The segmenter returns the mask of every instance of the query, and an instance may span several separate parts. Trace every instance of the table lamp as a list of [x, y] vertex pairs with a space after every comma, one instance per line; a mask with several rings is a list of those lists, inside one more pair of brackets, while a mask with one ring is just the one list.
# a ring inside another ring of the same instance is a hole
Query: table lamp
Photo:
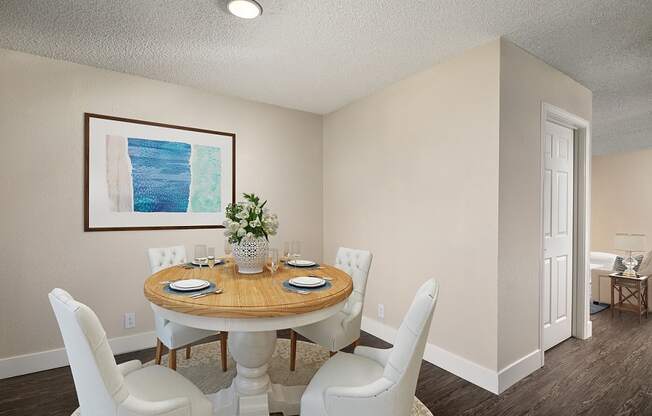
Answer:
[[646, 248], [646, 234], [641, 234], [617, 233], [614, 239], [615, 247], [617, 250], [627, 252], [628, 256], [623, 262], [626, 268], [626, 269], [623, 273], [624, 276], [635, 277], [637, 272], [633, 269], [638, 265], [637, 259], [633, 258], [632, 253], [637, 252], [645, 252]]

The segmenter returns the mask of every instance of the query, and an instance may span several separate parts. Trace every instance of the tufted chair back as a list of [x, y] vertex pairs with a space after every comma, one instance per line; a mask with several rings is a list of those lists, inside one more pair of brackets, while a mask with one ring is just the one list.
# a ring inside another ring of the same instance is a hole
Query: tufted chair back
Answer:
[[61, 331], [73, 376], [82, 414], [96, 416], [113, 415], [117, 414], [119, 405], [128, 398], [129, 394], [124, 382], [124, 377], [118, 368], [108, 342], [103, 328], [99, 320], [93, 311], [85, 305], [76, 301], [66, 291], [56, 288], [48, 295]]
[[[163, 269], [187, 262], [185, 246], [172, 246], [174, 247], [154, 248], [150, 248], [148, 251], [151, 273], [155, 273]], [[168, 321], [156, 314], [154, 315], [155, 321], [155, 326], [157, 333], [164, 333], [164, 328]]]
[[163, 269], [183, 263], [187, 262], [186, 251], [184, 246], [173, 246], [175, 247], [155, 248], [151, 248], [148, 250], [151, 273], [155, 273]]
[[395, 342], [384, 370], [383, 377], [393, 383], [395, 391], [394, 410], [393, 414], [409, 414], [412, 403], [422, 359], [438, 295], [438, 285], [434, 279], [430, 279], [421, 286], [399, 328]]
[[353, 281], [353, 291], [347, 302], [345, 309], [350, 309], [354, 303], [358, 302], [363, 303], [368, 277], [373, 255], [368, 251], [340, 247], [337, 252], [335, 263], [335, 267], [345, 272], [351, 276]]

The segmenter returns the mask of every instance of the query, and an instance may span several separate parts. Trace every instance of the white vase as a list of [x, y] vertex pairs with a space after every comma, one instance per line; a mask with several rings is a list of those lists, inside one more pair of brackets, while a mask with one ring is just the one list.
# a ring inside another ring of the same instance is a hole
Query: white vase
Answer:
[[268, 256], [269, 247], [269, 243], [264, 237], [256, 238], [248, 238], [244, 237], [240, 243], [232, 243], [232, 253], [238, 268], [239, 273], [246, 274], [254, 274], [262, 272]]

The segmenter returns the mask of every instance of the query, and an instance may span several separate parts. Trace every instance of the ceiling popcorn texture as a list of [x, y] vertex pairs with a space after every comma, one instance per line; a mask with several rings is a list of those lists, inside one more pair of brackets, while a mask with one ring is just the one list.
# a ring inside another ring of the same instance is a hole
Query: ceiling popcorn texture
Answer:
[[0, 0], [0, 47], [16, 50], [199, 88], [219, 93], [321, 114], [329, 113], [351, 102], [467, 49], [503, 36], [567, 74], [594, 92], [593, 138], [595, 154], [652, 146], [652, 0], [498, 0], [494, 1], [474, 0], [258, 0], [264, 11], [258, 19], [242, 20], [228, 13], [225, 0], [200, 0], [172, 2], [149, 0]]

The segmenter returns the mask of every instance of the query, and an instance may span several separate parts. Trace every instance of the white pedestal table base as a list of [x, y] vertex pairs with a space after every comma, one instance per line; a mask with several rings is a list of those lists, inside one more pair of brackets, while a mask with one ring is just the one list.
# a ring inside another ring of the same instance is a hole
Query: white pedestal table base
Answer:
[[286, 416], [299, 415], [300, 407], [300, 400], [306, 386], [285, 386], [278, 384], [272, 384], [268, 374], [268, 366], [276, 346], [276, 331], [266, 331], [262, 332], [229, 332], [228, 347], [236, 363], [236, 375], [230, 387], [213, 394], [207, 396], [213, 403], [215, 416], [267, 416], [271, 413], [282, 413]]

